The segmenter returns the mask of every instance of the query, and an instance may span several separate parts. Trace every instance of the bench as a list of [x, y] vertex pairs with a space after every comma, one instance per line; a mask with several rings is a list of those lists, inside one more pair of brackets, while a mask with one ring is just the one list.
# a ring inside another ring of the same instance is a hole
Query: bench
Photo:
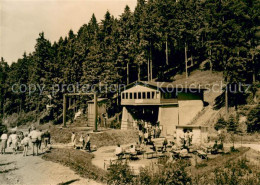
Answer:
[[208, 159], [207, 154], [206, 152], [205, 154], [205, 152], [201, 150], [197, 150], [197, 153], [199, 157], [203, 159], [204, 157], [204, 159]]
[[[154, 152], [147, 152], [143, 154], [146, 154], [146, 158], [149, 159], [154, 158], [156, 153], [157, 152], [152, 151]], [[150, 157], [149, 158], [149, 156], [150, 156]], [[143, 158], [144, 158], [144, 157], [143, 156]]]

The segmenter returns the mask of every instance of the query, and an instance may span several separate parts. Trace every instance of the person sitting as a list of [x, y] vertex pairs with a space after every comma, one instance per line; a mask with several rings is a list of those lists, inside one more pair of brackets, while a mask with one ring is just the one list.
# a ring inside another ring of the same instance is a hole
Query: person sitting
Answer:
[[123, 152], [122, 148], [121, 148], [120, 144], [118, 144], [115, 150], [115, 155], [119, 158], [120, 158], [124, 155]]
[[130, 153], [132, 154], [136, 154], [136, 150], [134, 145], [131, 145], [130, 148]]

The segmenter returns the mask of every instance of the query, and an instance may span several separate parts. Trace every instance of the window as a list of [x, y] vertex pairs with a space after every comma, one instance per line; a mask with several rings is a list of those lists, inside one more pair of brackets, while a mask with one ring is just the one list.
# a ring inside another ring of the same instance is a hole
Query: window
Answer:
[[141, 99], [141, 92], [138, 92], [138, 99]]
[[126, 99], [128, 99], [128, 93], [124, 93], [126, 94]]
[[152, 99], [155, 99], [155, 92], [152, 92]]
[[151, 97], [151, 92], [147, 92], [147, 99], [150, 99]]
[[133, 93], [130, 93], [130, 99], [133, 99], [133, 95], [132, 97]]
[[122, 93], [122, 99], [125, 99], [125, 93]]
[[143, 92], [142, 94], [142, 98], [145, 99], [146, 99], [146, 92]]
[[134, 99], [137, 99], [137, 93], [134, 93]]

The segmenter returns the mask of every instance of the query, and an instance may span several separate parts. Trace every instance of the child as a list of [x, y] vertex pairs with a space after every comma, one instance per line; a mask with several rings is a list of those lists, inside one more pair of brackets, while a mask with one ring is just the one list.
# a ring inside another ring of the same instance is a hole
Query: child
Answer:
[[23, 140], [22, 139], [21, 143], [23, 146], [24, 147], [23, 156], [27, 156], [28, 149], [30, 138], [29, 140], [28, 134], [25, 134], [25, 136]]

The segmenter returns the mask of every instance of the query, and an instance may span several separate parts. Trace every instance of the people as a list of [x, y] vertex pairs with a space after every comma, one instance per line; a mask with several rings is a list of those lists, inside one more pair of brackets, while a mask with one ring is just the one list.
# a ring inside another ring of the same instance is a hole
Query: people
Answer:
[[27, 156], [29, 144], [30, 138], [29, 140], [28, 134], [25, 134], [25, 136], [21, 142], [21, 144], [22, 144], [24, 148], [23, 152], [23, 156]]
[[131, 154], [135, 154], [136, 152], [135, 146], [133, 145], [131, 145], [130, 148], [130, 152]]
[[118, 144], [115, 150], [115, 155], [119, 158], [123, 156], [123, 151], [120, 145], [121, 144]]
[[71, 138], [71, 142], [73, 146], [74, 149], [76, 146], [76, 136], [75, 132], [72, 132]]
[[85, 143], [85, 141], [83, 135], [81, 134], [79, 141], [81, 144], [81, 149], [84, 149]]
[[139, 143], [141, 144], [143, 141], [143, 134], [142, 130], [139, 130]]
[[44, 146], [46, 150], [48, 146], [49, 143], [50, 145], [50, 141], [51, 135], [48, 129], [43, 135], [42, 138], [43, 136]]
[[1, 136], [1, 154], [5, 154], [5, 150], [7, 146], [7, 144], [8, 136], [6, 131], [5, 130]]
[[38, 144], [38, 149], [41, 150], [42, 150], [41, 145], [43, 140], [43, 136], [44, 132], [43, 134], [42, 130], [39, 130], [38, 133], [38, 142], [37, 140]]
[[149, 137], [147, 130], [144, 134], [144, 141], [146, 144], [147, 146], [148, 142], [148, 135]]
[[16, 133], [16, 131], [14, 131], [9, 137], [10, 142], [9, 140], [9, 142], [11, 145], [13, 152], [13, 154], [16, 154], [18, 143], [18, 137]]
[[32, 145], [33, 151], [33, 155], [35, 155], [35, 147], [36, 149], [36, 155], [38, 155], [38, 138], [39, 134], [35, 127], [33, 127], [32, 131], [28, 134], [30, 135], [28, 135], [32, 142], [33, 147]]
[[168, 143], [168, 141], [166, 137], [163, 142], [163, 147], [164, 151], [166, 151]]
[[90, 143], [91, 145], [90, 140], [90, 136], [91, 135], [87, 134], [86, 143], [86, 149], [90, 152], [91, 152]]

